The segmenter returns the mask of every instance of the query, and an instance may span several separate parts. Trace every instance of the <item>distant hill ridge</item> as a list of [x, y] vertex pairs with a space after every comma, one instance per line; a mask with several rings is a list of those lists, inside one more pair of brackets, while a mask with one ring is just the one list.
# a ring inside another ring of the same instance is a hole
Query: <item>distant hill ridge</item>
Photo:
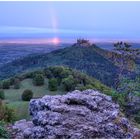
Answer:
[[112, 84], [116, 76], [117, 71], [118, 69], [109, 58], [109, 56], [110, 52], [102, 49], [93, 44], [91, 46], [91, 44], [85, 47], [85, 46], [82, 47], [76, 43], [76, 44], [66, 48], [53, 51], [49, 53], [34, 55], [30, 55], [21, 59], [14, 60], [13, 62], [6, 64], [2, 67], [1, 68], [0, 73], [0, 77], [1, 79], [8, 78], [15, 75], [25, 71], [32, 70], [38, 68], [44, 68], [44, 67], [60, 65], [66, 66], [79, 70], [88, 74], [96, 78], [107, 85], [112, 86]]

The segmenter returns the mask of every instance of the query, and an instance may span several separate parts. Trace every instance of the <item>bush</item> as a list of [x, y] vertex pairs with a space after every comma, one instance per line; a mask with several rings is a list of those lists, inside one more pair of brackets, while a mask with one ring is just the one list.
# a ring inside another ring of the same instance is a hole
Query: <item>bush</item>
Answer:
[[25, 101], [30, 101], [33, 97], [33, 92], [32, 91], [27, 89], [28, 90], [24, 90], [24, 92], [22, 94], [22, 100]]
[[8, 80], [5, 81], [4, 80], [2, 85], [3, 89], [9, 89], [10, 87], [10, 81]]
[[69, 78], [64, 78], [62, 81], [62, 85], [64, 90], [66, 91], [70, 91], [75, 89], [76, 83], [75, 85], [75, 80], [71, 74], [70, 76], [67, 77]]
[[136, 122], [140, 124], [140, 115], [136, 115], [134, 118]]
[[3, 90], [1, 88], [0, 93], [0, 99], [5, 99], [5, 95]]
[[66, 78], [72, 73], [70, 70], [71, 69], [65, 68], [63, 66], [63, 71], [61, 71], [60, 76], [61, 79]]
[[51, 79], [49, 79], [49, 83], [48, 87], [50, 91], [56, 91], [57, 90], [58, 82], [57, 84], [57, 79], [53, 78]]
[[33, 79], [33, 84], [37, 86], [45, 85], [44, 84], [44, 76], [41, 74], [35, 74], [34, 78]]
[[92, 85], [89, 84], [85, 86], [85, 90], [88, 89], [94, 89]]
[[44, 69], [45, 76], [49, 79], [53, 78], [53, 73], [52, 75], [51, 69], [50, 71], [47, 67], [47, 69]]
[[61, 66], [56, 66], [54, 67], [49, 67], [49, 71], [50, 69], [51, 71], [52, 72], [54, 77], [56, 78], [60, 78], [60, 74], [63, 70], [63, 67]]
[[20, 83], [16, 83], [15, 85], [14, 83], [14, 89], [20, 89]]
[[27, 72], [29, 73], [25, 73], [20, 76], [24, 79], [29, 78], [33, 78], [34, 72]]
[[11, 86], [12, 85], [15, 83], [15, 78], [13, 76], [12, 79], [11, 77], [9, 81]]
[[77, 84], [77, 87], [76, 85], [75, 90], [80, 90], [81, 91], [85, 90], [85, 86], [84, 88], [83, 84]]
[[8, 132], [5, 127], [5, 123], [2, 121], [0, 121], [0, 139], [9, 139], [10, 137], [9, 133]]
[[14, 89], [19, 89], [20, 87], [20, 80], [19, 79], [15, 79], [14, 84]]
[[0, 100], [0, 120], [2, 120], [6, 122], [13, 122], [15, 119], [15, 114], [14, 110], [8, 107], [4, 104], [3, 105], [2, 100]]
[[115, 91], [111, 91], [113, 92], [107, 92], [106, 94], [112, 97], [113, 101], [118, 102], [116, 103], [120, 103], [119, 104], [123, 109], [126, 103], [125, 100], [125, 96], [127, 96], [123, 93], [118, 93]]
[[134, 121], [135, 119], [136, 123], [139, 123], [140, 125], [140, 111], [138, 111], [134, 116]]
[[3, 88], [2, 81], [0, 81], [0, 89], [2, 89]]

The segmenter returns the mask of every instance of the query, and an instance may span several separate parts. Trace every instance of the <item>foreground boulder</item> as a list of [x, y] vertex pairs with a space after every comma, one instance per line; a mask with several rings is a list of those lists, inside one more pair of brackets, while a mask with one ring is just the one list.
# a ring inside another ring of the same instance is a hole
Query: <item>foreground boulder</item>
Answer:
[[93, 90], [86, 90], [82, 92], [76, 90], [65, 95], [49, 96], [45, 96], [39, 99], [34, 99], [30, 101], [30, 113], [32, 117], [32, 122], [30, 121], [23, 120], [16, 122], [13, 128], [17, 133], [17, 138], [69, 138], [73, 139], [80, 138], [135, 138], [140, 138], [140, 131], [136, 128], [132, 127], [128, 120], [123, 116], [119, 110], [119, 105], [114, 103], [110, 97]]

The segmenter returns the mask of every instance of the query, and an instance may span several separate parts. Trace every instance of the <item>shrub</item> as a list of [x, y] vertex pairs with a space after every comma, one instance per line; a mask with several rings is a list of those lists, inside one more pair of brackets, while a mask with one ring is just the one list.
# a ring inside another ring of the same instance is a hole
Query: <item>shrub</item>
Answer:
[[3, 105], [2, 100], [0, 100], [0, 120], [2, 120], [6, 122], [13, 122], [15, 119], [15, 114], [14, 110], [10, 108], [4, 104]]
[[70, 69], [66, 68], [63, 67], [63, 71], [60, 72], [60, 78], [62, 79], [63, 78], [67, 78], [71, 73]]
[[29, 78], [33, 78], [34, 73], [32, 72], [27, 72], [29, 73], [25, 73], [21, 75], [23, 79]]
[[70, 91], [75, 89], [76, 83], [75, 85], [75, 80], [71, 74], [69, 77], [68, 75], [68, 77], [63, 79], [62, 82], [63, 89], [66, 91]]
[[80, 90], [81, 91], [85, 90], [84, 86], [81, 84], [77, 84], [77, 87], [76, 85], [75, 90]]
[[136, 115], [134, 118], [136, 122], [140, 124], [140, 115]]
[[41, 74], [35, 74], [34, 78], [33, 79], [33, 84], [37, 86], [45, 85], [44, 84], [44, 76]]
[[85, 89], [94, 89], [92, 85], [89, 84], [85, 86]]
[[54, 67], [49, 67], [49, 68], [53, 74], [54, 77], [56, 78], [60, 78], [60, 74], [63, 70], [63, 67], [61, 66], [56, 66]]
[[11, 77], [9, 81], [11, 86], [12, 85], [15, 83], [15, 78], [13, 76], [12, 79]]
[[3, 88], [2, 81], [0, 81], [0, 89], [2, 89]]
[[5, 139], [6, 137], [6, 139], [10, 138], [10, 136], [8, 132], [5, 127], [5, 123], [2, 121], [0, 121], [0, 139]]
[[58, 84], [57, 83], [57, 79], [53, 78], [51, 79], [49, 79], [49, 85], [48, 86], [50, 91], [56, 91], [57, 89]]
[[10, 81], [8, 80], [5, 81], [4, 80], [2, 85], [3, 89], [9, 89], [10, 87]]
[[16, 83], [15, 85], [14, 83], [14, 89], [20, 89], [20, 83]]
[[15, 79], [14, 85], [14, 89], [19, 89], [20, 87], [20, 80], [19, 79]]
[[0, 99], [5, 99], [5, 95], [3, 90], [1, 88], [0, 90]]
[[81, 84], [77, 84], [76, 88], [74, 89], [76, 90], [78, 90], [82, 91], [88, 89], [94, 89], [92, 85], [87, 85], [85, 86]]
[[127, 96], [123, 93], [117, 93], [117, 92], [112, 90], [111, 92], [107, 92], [106, 94], [112, 97], [112, 98], [115, 102], [119, 103], [119, 104], [123, 109], [124, 107], [126, 102], [125, 101], [125, 96]]
[[25, 101], [30, 101], [31, 100], [33, 96], [33, 92], [32, 91], [27, 89], [28, 90], [24, 90], [24, 92], [22, 94], [22, 100]]
[[53, 78], [53, 73], [52, 75], [51, 69], [50, 71], [47, 67], [46, 69], [44, 69], [45, 76], [49, 79]]
[[140, 111], [138, 111], [134, 116], [134, 120], [138, 123], [140, 124]]

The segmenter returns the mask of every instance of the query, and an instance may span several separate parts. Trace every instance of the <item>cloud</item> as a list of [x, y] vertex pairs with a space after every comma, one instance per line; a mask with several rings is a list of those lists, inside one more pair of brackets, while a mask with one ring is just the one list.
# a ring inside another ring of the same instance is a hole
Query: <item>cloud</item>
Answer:
[[53, 38], [70, 39], [82, 38], [93, 39], [93, 38], [100, 39], [139, 39], [135, 36], [134, 38], [134, 35], [130, 34], [129, 35], [124, 32], [116, 31], [107, 31], [102, 29], [98, 30], [93, 30], [95, 31], [89, 30], [82, 30], [64, 29], [57, 29], [57, 33], [53, 28], [44, 28], [32, 27], [28, 27], [10, 26], [0, 26], [0, 36], [1, 40], [3, 37], [4, 39], [9, 38]]
[[[28, 27], [24, 27], [8, 26], [0, 26], [0, 33], [32, 33], [30, 34], [35, 33], [56, 33], [56, 31], [52, 28], [53, 29], [49, 28], [44, 28]], [[116, 32], [110, 31], [112, 32], [108, 31], [104, 31], [104, 30], [99, 31], [101, 30], [97, 31], [81, 30], [65, 29], [57, 29], [57, 33], [68, 33], [72, 34], [76, 33], [80, 34], [78, 33], [85, 34], [93, 34], [93, 35], [95, 34], [100, 35], [98, 34], [107, 35], [107, 34], [114, 35], [112, 34], [120, 35], [121, 33], [122, 32], [114, 31]]]

